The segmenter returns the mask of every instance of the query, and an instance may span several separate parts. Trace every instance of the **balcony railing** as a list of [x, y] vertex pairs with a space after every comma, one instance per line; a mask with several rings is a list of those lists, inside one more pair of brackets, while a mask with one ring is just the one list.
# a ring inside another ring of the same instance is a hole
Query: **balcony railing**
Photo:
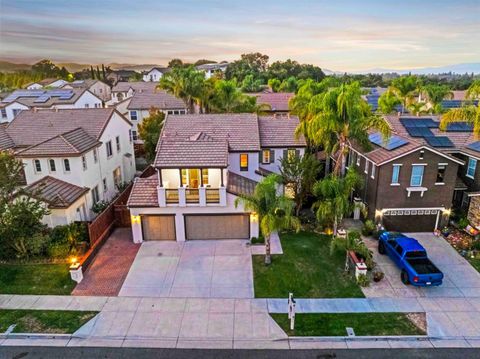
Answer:
[[169, 204], [175, 204], [179, 203], [179, 194], [178, 189], [165, 189], [166, 203]]
[[220, 201], [220, 193], [219, 189], [210, 188], [206, 188], [206, 203], [219, 203]]
[[233, 194], [237, 195], [241, 194], [250, 195], [254, 193], [255, 188], [258, 183], [255, 181], [240, 175], [231, 172], [228, 173], [228, 178], [227, 191]]
[[186, 203], [199, 203], [200, 199], [199, 193], [199, 189], [198, 188], [194, 189], [187, 188], [185, 191]]

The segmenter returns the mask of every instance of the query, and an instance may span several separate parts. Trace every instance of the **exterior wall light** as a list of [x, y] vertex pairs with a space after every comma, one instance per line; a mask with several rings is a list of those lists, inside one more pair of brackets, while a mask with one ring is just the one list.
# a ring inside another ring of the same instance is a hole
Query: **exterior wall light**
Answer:
[[259, 218], [258, 213], [254, 212], [253, 212], [250, 215], [250, 217], [251, 221], [256, 223], [256, 221], [257, 223]]
[[132, 224], [140, 224], [140, 216], [138, 215], [131, 215], [131, 220]]

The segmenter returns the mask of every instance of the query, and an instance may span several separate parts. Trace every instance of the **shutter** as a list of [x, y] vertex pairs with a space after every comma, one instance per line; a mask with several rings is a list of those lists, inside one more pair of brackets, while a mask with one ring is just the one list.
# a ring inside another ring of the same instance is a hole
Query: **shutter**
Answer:
[[259, 153], [259, 164], [262, 164], [263, 162], [263, 151], [262, 149]]
[[272, 148], [270, 151], [270, 163], [275, 163], [275, 152]]
[[286, 159], [288, 158], [288, 150], [283, 150], [283, 158]]
[[300, 150], [295, 150], [296, 157], [299, 158], [300, 156]]

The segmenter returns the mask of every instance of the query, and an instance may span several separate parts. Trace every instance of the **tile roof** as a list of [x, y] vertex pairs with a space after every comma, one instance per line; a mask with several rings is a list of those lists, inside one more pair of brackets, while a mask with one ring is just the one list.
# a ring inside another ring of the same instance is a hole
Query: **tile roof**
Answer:
[[158, 181], [158, 176], [159, 175], [155, 174], [146, 178], [136, 178], [133, 185], [127, 204], [128, 207], [158, 207], [158, 195], [157, 188], [159, 184]]
[[6, 126], [2, 124], [0, 124], [0, 150], [4, 150], [12, 148], [16, 145], [15, 144], [11, 137], [10, 137], [6, 131]]
[[[48, 108], [54, 106], [54, 105], [71, 104], [75, 103], [87, 90], [86, 88], [75, 88], [73, 89], [66, 89], [44, 90], [43, 89], [37, 90], [26, 90], [28, 89], [14, 91], [7, 97], [1, 101], [5, 103], [17, 102], [30, 107]], [[73, 94], [70, 98], [66, 99], [60, 99], [58, 95], [60, 92], [65, 93], [71, 92]], [[34, 102], [40, 97], [50, 95], [46, 101], [42, 102]]]
[[289, 118], [276, 118], [272, 116], [260, 116], [258, 120], [261, 147], [284, 147], [307, 146], [303, 136], [296, 138], [295, 131], [299, 123], [298, 117], [292, 116]]
[[124, 82], [119, 82], [112, 88], [112, 92], [127, 92], [130, 88], [134, 91], [144, 90], [147, 91], [151, 91], [155, 90], [155, 89], [158, 84], [159, 83], [153, 82], [136, 81], [134, 82], [126, 82], [122, 81]]
[[47, 203], [51, 209], [60, 208], [67, 208], [71, 205], [83, 195], [89, 191], [89, 188], [77, 186], [50, 176], [46, 176], [24, 188], [24, 190], [31, 194], [32, 196], [41, 200]]
[[78, 80], [71, 82], [69, 82], [62, 86], [62, 88], [69, 86], [73, 88], [89, 88], [96, 83], [100, 81], [101, 82], [100, 80], [92, 79], [87, 79], [83, 80]]
[[36, 144], [28, 148], [17, 153], [18, 157], [45, 156], [57, 156], [73, 155], [71, 156], [79, 155], [101, 144], [102, 143], [91, 136], [82, 128], [78, 128], [71, 131], [58, 135], [38, 144]]
[[169, 109], [186, 109], [187, 107], [184, 101], [170, 94], [163, 90], [149, 89], [151, 90], [137, 90], [133, 95], [130, 102], [127, 107], [128, 110], [147, 110], [153, 107], [164, 110]]
[[257, 104], [266, 104], [270, 105], [272, 111], [289, 111], [289, 101], [294, 95], [294, 93], [256, 93], [251, 95], [257, 97]]
[[[28, 147], [48, 140], [59, 135], [81, 128], [93, 139], [99, 140], [103, 130], [115, 111], [115, 108], [93, 108], [91, 109], [73, 109], [51, 110], [50, 109], [21, 111], [11, 123], [7, 126], [5, 130], [14, 143], [16, 147]], [[79, 133], [73, 134], [78, 135]]]
[[201, 114], [179, 115], [167, 115], [157, 149], [164, 140], [184, 141], [198, 133], [203, 132], [215, 140], [219, 141], [224, 140], [228, 141], [230, 151], [260, 151], [260, 141], [258, 128], [257, 115], [248, 113], [246, 114]]

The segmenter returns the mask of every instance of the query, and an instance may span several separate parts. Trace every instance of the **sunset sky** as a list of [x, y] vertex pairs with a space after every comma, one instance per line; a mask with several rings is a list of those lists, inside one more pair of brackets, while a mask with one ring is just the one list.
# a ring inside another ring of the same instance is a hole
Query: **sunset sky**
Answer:
[[300, 62], [312, 63], [328, 69], [346, 71], [385, 68], [399, 69], [435, 66], [480, 61], [480, 0], [375, 1], [269, 0], [264, 1], [192, 0], [159, 1], [89, 0], [0, 0], [0, 59], [18, 62], [32, 62], [46, 57], [58, 62], [105, 63], [109, 62], [163, 64], [175, 56], [191, 62], [204, 57], [216, 61], [237, 59], [242, 53], [257, 51], [268, 54], [272, 60], [292, 58]]

